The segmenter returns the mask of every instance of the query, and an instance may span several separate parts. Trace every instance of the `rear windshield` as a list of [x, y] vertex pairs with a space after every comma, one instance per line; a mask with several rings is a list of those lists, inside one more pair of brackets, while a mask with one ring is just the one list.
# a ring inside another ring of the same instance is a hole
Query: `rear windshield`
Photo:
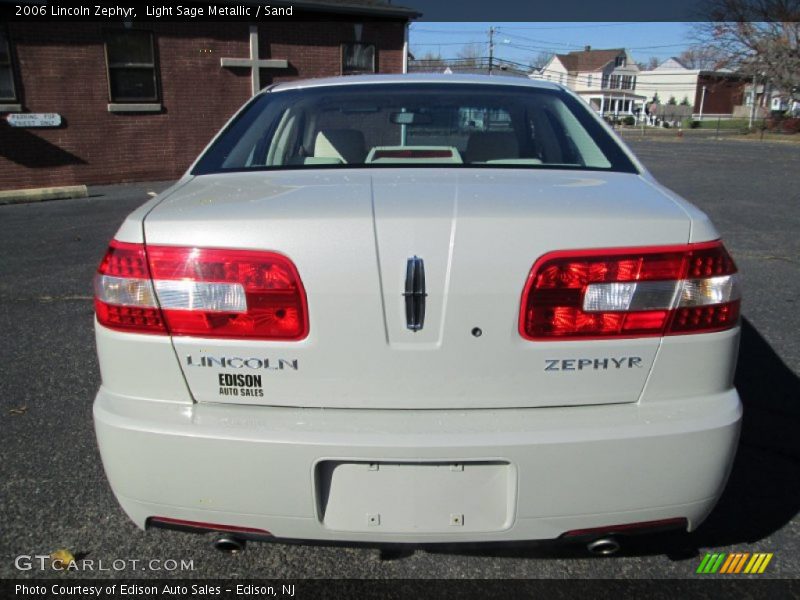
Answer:
[[424, 83], [420, 84], [356, 84], [299, 89], [261, 94], [247, 106], [203, 155], [191, 172], [200, 174], [247, 170], [388, 167], [459, 167], [548, 168], [638, 172], [611, 135], [592, 117], [586, 104], [563, 91], [510, 86]]

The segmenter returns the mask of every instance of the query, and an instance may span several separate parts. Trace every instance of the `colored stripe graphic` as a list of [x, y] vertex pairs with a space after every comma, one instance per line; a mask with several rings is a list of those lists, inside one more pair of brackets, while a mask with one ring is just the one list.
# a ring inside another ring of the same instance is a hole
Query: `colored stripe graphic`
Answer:
[[766, 569], [767, 566], [771, 560], [773, 556], [773, 553], [768, 553], [763, 561], [759, 570], [758, 573], [763, 573]]
[[707, 553], [701, 563], [696, 572], [706, 574], [712, 574], [717, 572], [722, 564], [726, 556], [726, 553], [717, 553], [711, 554]]
[[743, 573], [763, 573], [767, 566], [773, 555], [772, 553], [755, 553]]
[[732, 572], [732, 568], [736, 563], [736, 562], [741, 555], [737, 553], [732, 553], [734, 554], [729, 554], [727, 559], [722, 566], [719, 573], [728, 573]]
[[749, 553], [743, 553], [737, 564], [734, 572], [736, 573], [740, 573], [744, 566], [746, 561], [749, 556]]
[[723, 553], [706, 553], [695, 573], [702, 574], [737, 574], [741, 573], [750, 574], [763, 574], [774, 555], [773, 553], [733, 553], [729, 554]]
[[707, 553], [706, 553], [696, 571], [696, 573], [703, 573], [705, 572], [705, 568], [708, 563], [710, 560], [711, 554]]
[[755, 553], [748, 564], [745, 568], [744, 573], [756, 573], [763, 559], [763, 555], [759, 553]]

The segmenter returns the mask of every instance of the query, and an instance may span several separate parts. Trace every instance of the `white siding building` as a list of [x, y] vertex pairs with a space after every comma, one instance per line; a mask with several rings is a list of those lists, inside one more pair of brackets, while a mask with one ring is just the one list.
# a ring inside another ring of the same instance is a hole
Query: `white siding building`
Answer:
[[613, 49], [593, 50], [588, 45], [584, 50], [554, 55], [543, 69], [530, 75], [531, 78], [548, 80], [565, 85], [581, 96], [597, 111], [602, 115], [630, 115], [638, 113], [643, 107], [646, 97], [637, 91], [637, 81], [640, 71], [628, 52], [624, 49]]
[[666, 106], [673, 98], [676, 105], [687, 104], [695, 116], [730, 115], [734, 112], [736, 106], [742, 104], [747, 80], [746, 76], [725, 69], [711, 70], [689, 69], [676, 58], [669, 58], [654, 69], [640, 72], [638, 79], [638, 91], [646, 96], [649, 102], [657, 94], [661, 104]]
[[657, 94], [662, 104], [668, 103], [670, 98], [674, 98], [677, 105], [685, 101], [690, 105], [694, 107], [699, 77], [701, 72], [697, 69], [688, 69], [675, 58], [670, 58], [663, 62], [654, 69], [640, 72], [639, 77], [639, 92], [645, 95], [650, 100]]

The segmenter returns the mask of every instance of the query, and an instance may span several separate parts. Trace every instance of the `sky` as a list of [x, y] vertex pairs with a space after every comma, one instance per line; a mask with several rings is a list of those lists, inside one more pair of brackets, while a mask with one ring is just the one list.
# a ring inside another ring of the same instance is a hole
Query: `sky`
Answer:
[[594, 22], [590, 23], [574, 22], [559, 23], [555, 22], [494, 22], [423, 22], [411, 23], [408, 45], [415, 56], [420, 57], [429, 51], [444, 58], [455, 58], [464, 45], [472, 42], [482, 44], [488, 57], [488, 29], [495, 26], [495, 57], [526, 64], [541, 52], [565, 53], [574, 50], [582, 50], [587, 44], [596, 49], [624, 47], [630, 50], [635, 61], [647, 63], [652, 55], [662, 60], [677, 55], [691, 44], [692, 23], [660, 22], [618, 22], [612, 23]]

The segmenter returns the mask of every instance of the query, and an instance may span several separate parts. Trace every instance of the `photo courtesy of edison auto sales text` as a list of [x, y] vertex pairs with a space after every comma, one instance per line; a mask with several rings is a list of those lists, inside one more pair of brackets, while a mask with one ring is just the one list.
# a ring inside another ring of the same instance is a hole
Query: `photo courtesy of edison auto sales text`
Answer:
[[196, 584], [187, 585], [177, 584], [151, 585], [125, 584], [95, 585], [82, 585], [58, 584], [38, 585], [16, 584], [13, 589], [17, 596], [25, 596], [98, 597], [137, 596], [154, 596], [158, 595], [184, 597], [189, 595], [203, 597], [220, 595], [224, 592], [238, 596], [277, 597], [295, 597], [296, 589], [294, 584], [275, 586], [270, 585], [264, 586], [249, 584], [240, 584], [227, 586]]

